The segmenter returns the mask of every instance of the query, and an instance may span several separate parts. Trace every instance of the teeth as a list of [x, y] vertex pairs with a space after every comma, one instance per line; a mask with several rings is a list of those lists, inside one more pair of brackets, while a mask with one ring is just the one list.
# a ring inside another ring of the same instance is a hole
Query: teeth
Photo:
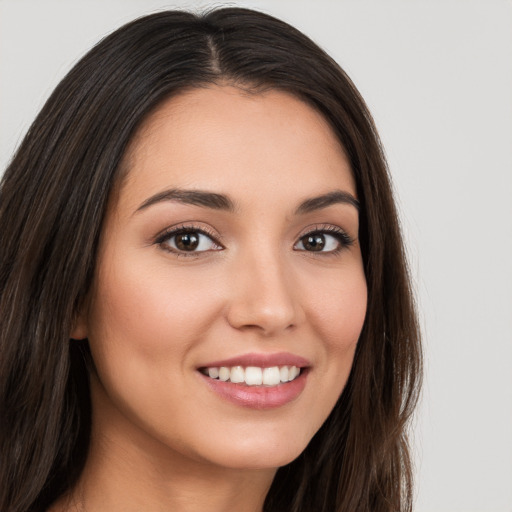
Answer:
[[264, 368], [256, 367], [249, 367], [245, 368], [241, 366], [235, 366], [233, 367], [210, 367], [203, 370], [203, 373], [213, 379], [217, 379], [221, 381], [229, 381], [233, 383], [244, 383], [248, 386], [277, 386], [278, 384], [292, 381], [300, 375], [301, 369], [295, 366], [285, 366], [279, 367], [277, 366]]
[[208, 369], [208, 373], [209, 377], [214, 378], [214, 379], [219, 377], [219, 368], [217, 368], [213, 367], [215, 368], [210, 368]]
[[230, 378], [230, 372], [229, 368], [225, 367], [221, 367], [219, 370], [219, 380], [224, 381], [228, 381]]
[[248, 367], [245, 371], [245, 383], [250, 386], [253, 385], [261, 385], [264, 381], [262, 369], [258, 367]]
[[230, 379], [232, 383], [239, 383], [244, 382], [245, 378], [245, 376], [243, 367], [239, 366], [234, 366], [236, 367], [231, 368], [230, 377]]
[[280, 371], [278, 367], [272, 367], [268, 368], [264, 368], [263, 373], [263, 384], [267, 385], [268, 386], [275, 386], [280, 383]]

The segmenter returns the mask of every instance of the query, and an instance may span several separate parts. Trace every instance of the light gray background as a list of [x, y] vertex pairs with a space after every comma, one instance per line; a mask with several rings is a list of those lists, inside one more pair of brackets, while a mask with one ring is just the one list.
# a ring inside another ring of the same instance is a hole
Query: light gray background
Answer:
[[[256, 0], [230, 3], [258, 8], [287, 20], [308, 34], [337, 59], [356, 83], [371, 108], [384, 141], [394, 179], [418, 295], [425, 342], [426, 380], [422, 403], [415, 422], [415, 448], [418, 486], [416, 511], [425, 512], [512, 512], [512, 63], [512, 2], [503, 0], [364, 0], [314, 1]], [[0, 170], [4, 168], [14, 149], [47, 96], [69, 68], [96, 40], [134, 17], [166, 7], [200, 8], [211, 4], [191, 1], [121, 0], [96, 1], [0, 0]]]

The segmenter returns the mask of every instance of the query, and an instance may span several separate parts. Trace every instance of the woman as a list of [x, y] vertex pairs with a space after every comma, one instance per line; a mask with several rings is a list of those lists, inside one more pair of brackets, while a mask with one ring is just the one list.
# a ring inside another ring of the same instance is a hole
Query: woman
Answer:
[[220, 9], [201, 16], [180, 12], [162, 12], [134, 21], [105, 38], [78, 63], [56, 89], [27, 134], [5, 174], [0, 192], [1, 386], [0, 508], [7, 511], [122, 510], [355, 511], [411, 511], [412, 477], [405, 429], [417, 397], [420, 378], [420, 343], [400, 234], [384, 159], [371, 117], [351, 81], [329, 57], [297, 30], [269, 16], [244, 9]]

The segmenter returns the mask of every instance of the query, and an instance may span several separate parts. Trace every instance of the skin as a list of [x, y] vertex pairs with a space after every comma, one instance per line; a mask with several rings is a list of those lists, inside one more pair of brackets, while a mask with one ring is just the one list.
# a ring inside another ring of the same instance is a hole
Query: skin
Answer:
[[[357, 196], [349, 163], [332, 129], [320, 114], [295, 97], [283, 92], [248, 93], [232, 86], [213, 86], [184, 92], [164, 103], [150, 116], [134, 138], [124, 161], [128, 173], [111, 204], [104, 224], [94, 284], [71, 337], [88, 338], [97, 371], [91, 377], [93, 428], [90, 452], [82, 478], [70, 498], [60, 502], [52, 510], [133, 511], [260, 511], [277, 468], [296, 459], [328, 416], [346, 384], [366, 311], [367, 289], [358, 239], [358, 210], [351, 204], [337, 203], [302, 214], [295, 210], [306, 199], [339, 190]], [[232, 403], [213, 392], [197, 370], [205, 363], [249, 353], [291, 352], [311, 362], [304, 391], [289, 404], [269, 410], [257, 410]], [[233, 212], [166, 199], [140, 209], [150, 197], [170, 189], [191, 189], [225, 194], [236, 205]], [[202, 237], [204, 251], [183, 254], [172, 250], [173, 239], [158, 238], [167, 228], [184, 225], [205, 230], [216, 240]], [[333, 228], [344, 231], [353, 241], [349, 246], [328, 233], [324, 239], [333, 250], [324, 252], [308, 251], [301, 241], [308, 231]]]

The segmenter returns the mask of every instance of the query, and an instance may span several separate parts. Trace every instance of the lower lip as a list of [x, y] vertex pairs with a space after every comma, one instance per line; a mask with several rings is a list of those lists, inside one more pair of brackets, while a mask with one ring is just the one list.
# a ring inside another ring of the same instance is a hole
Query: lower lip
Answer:
[[271, 409], [281, 407], [295, 400], [301, 394], [306, 384], [307, 370], [302, 369], [300, 375], [291, 382], [283, 383], [276, 386], [249, 386], [242, 384], [221, 381], [217, 379], [213, 379], [198, 372], [212, 390], [223, 398], [239, 406], [255, 409]]

